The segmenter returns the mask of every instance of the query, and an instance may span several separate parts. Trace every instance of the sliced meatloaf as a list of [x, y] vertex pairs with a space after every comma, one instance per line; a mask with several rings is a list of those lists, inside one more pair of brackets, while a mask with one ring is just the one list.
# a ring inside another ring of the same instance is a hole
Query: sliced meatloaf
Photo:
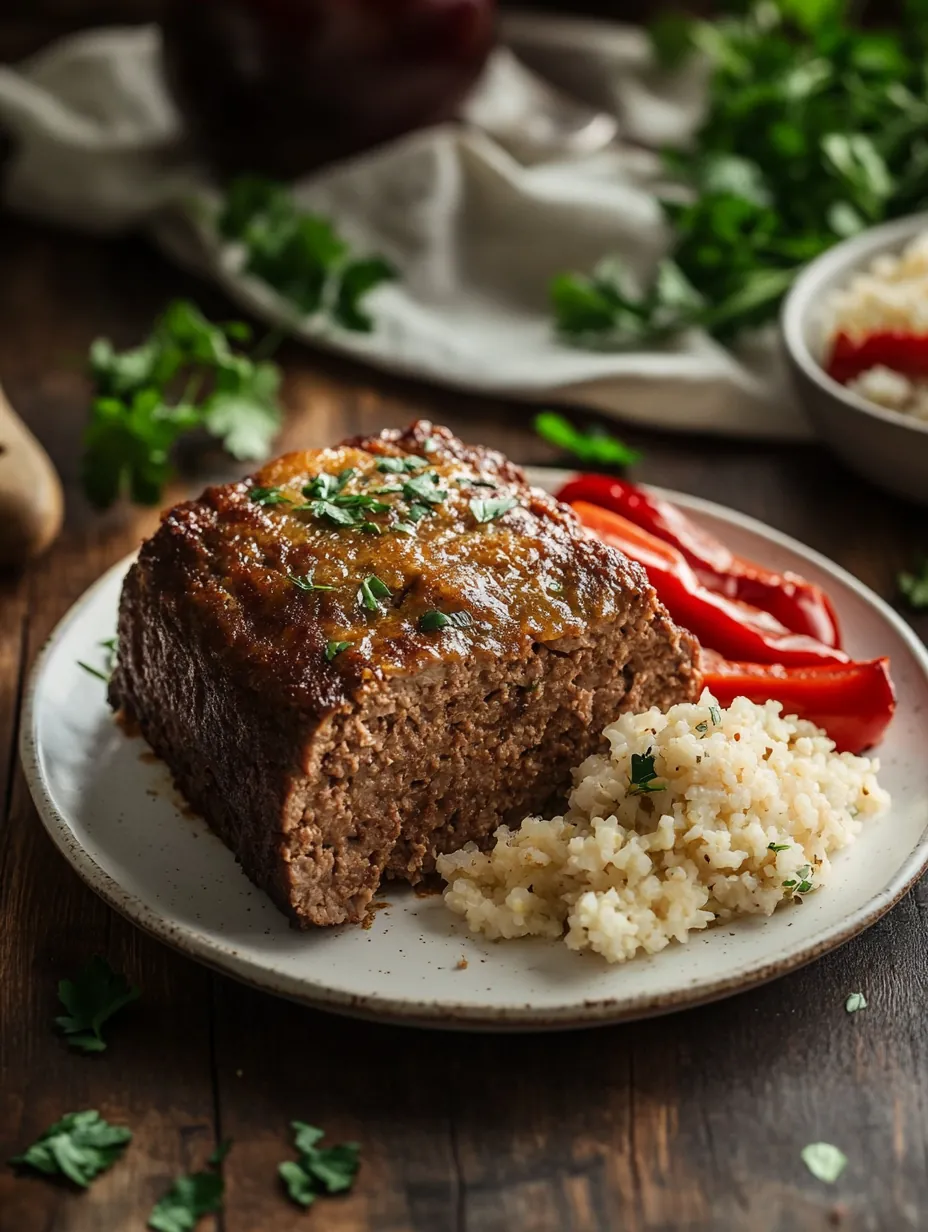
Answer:
[[209, 489], [198, 499], [170, 510], [128, 574], [121, 599], [118, 660], [110, 694], [171, 769], [182, 792], [235, 853], [247, 874], [302, 926], [361, 921], [383, 875], [414, 882], [433, 869], [436, 856], [556, 804], [570, 784], [570, 771], [598, 746], [601, 730], [618, 712], [695, 698], [699, 687], [694, 640], [673, 625], [639, 567], [586, 533], [570, 509], [526, 485], [522, 472], [498, 453], [464, 444], [444, 429], [424, 423], [328, 449], [285, 455], [243, 482]]

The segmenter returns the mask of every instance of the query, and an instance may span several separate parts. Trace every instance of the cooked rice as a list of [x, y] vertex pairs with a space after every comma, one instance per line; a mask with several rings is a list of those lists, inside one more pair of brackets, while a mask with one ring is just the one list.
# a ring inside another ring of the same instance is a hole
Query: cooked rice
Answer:
[[[828, 337], [844, 332], [856, 340], [886, 330], [928, 335], [928, 231], [917, 236], [901, 253], [877, 255], [866, 270], [856, 273], [847, 284], [829, 297], [826, 315]], [[928, 422], [928, 381], [907, 376], [883, 365], [875, 365], [848, 383], [848, 388], [876, 405]]]
[[[572, 950], [592, 949], [613, 963], [662, 950], [671, 940], [686, 941], [690, 932], [741, 914], [771, 914], [781, 902], [825, 885], [831, 870], [828, 855], [852, 842], [865, 820], [886, 810], [890, 796], [877, 784], [878, 761], [835, 752], [833, 744], [813, 723], [780, 716], [780, 703], [755, 704], [742, 697], [722, 711], [706, 691], [698, 703], [622, 716], [604, 730], [611, 752], [590, 757], [576, 771], [567, 816], [526, 819], [518, 830], [498, 828], [493, 849], [483, 854], [473, 844], [439, 859], [447, 906], [466, 918], [472, 930], [496, 939], [537, 935], [563, 939]], [[630, 791], [631, 755], [653, 755], [657, 792]]]

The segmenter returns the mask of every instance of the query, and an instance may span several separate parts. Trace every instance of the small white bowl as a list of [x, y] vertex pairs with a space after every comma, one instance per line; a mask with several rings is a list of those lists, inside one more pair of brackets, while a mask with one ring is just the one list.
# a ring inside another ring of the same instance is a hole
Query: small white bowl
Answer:
[[899, 252], [918, 234], [928, 229], [928, 213], [921, 213], [875, 227], [839, 244], [811, 262], [795, 281], [783, 305], [781, 320], [787, 360], [795, 388], [819, 435], [849, 467], [893, 494], [928, 505], [928, 424], [869, 402], [832, 379], [821, 366], [825, 347], [826, 305], [830, 296], [883, 252]]

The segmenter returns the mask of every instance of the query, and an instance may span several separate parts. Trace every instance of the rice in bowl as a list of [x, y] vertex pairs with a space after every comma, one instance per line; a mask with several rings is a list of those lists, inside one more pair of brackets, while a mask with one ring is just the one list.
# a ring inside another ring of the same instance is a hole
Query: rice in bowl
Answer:
[[706, 691], [698, 703], [623, 716], [604, 730], [610, 752], [591, 756], [576, 771], [567, 814], [553, 819], [527, 818], [519, 829], [498, 828], [493, 848], [484, 854], [472, 844], [438, 860], [447, 906], [466, 918], [472, 930], [496, 939], [537, 935], [563, 939], [572, 950], [592, 949], [612, 963], [664, 949], [671, 940], [686, 941], [691, 931], [743, 914], [771, 914], [780, 903], [826, 885], [831, 869], [829, 855], [854, 840], [864, 821], [886, 811], [890, 798], [877, 782], [878, 761], [835, 752], [833, 743], [810, 722], [780, 716], [780, 703], [755, 704], [741, 697], [723, 711]]

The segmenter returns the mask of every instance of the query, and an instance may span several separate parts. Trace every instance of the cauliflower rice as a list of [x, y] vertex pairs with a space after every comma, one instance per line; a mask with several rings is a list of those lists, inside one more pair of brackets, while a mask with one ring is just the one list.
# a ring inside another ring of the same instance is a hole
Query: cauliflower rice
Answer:
[[[591, 756], [576, 771], [567, 814], [550, 820], [528, 817], [519, 829], [498, 828], [493, 849], [483, 854], [472, 844], [438, 859], [447, 907], [466, 918], [472, 930], [496, 939], [536, 935], [563, 939], [572, 950], [592, 949], [613, 963], [662, 950], [673, 939], [685, 943], [690, 932], [741, 914], [771, 914], [782, 901], [824, 886], [830, 874], [829, 854], [852, 842], [865, 820], [885, 812], [890, 798], [877, 782], [878, 761], [835, 752], [833, 743], [810, 722], [780, 716], [780, 703], [756, 704], [738, 697], [727, 711], [719, 708], [706, 690], [698, 703], [622, 716], [604, 730], [611, 752]], [[631, 780], [632, 754], [653, 758], [654, 779], [635, 792]]]

